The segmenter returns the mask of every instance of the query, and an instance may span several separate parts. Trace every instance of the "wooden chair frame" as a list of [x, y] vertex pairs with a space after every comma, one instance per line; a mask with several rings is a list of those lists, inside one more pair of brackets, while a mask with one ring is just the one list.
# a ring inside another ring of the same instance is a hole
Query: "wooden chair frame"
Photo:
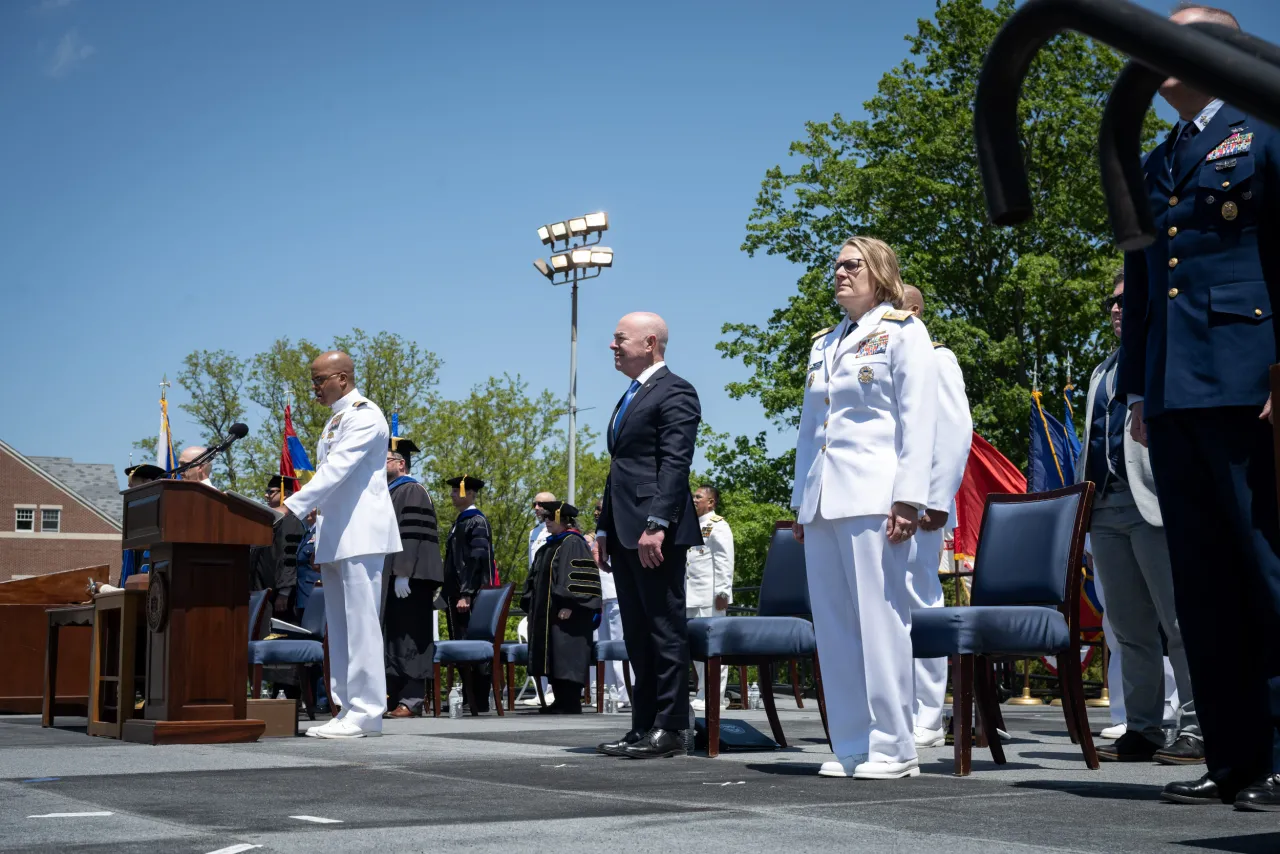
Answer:
[[[491, 679], [494, 696], [494, 708], [499, 716], [505, 716], [501, 694], [503, 666], [501, 651], [501, 647], [505, 640], [505, 630], [514, 589], [513, 585], [507, 587], [501, 606], [493, 643], [491, 667]], [[439, 718], [441, 713], [441, 664], [433, 661], [432, 708], [434, 717]], [[471, 716], [478, 716], [477, 698], [472, 696], [474, 679], [462, 679], [463, 688], [466, 693]], [[474, 662], [451, 662], [446, 665], [451, 668], [458, 667], [460, 674], [465, 666], [468, 675], [474, 668]], [[480, 589], [501, 589], [501, 586], [489, 586]]]
[[[607, 661], [599, 659], [595, 663], [596, 685], [596, 712], [604, 714], [605, 680], [604, 668]], [[623, 676], [624, 684], [629, 699], [632, 695], [632, 675], [629, 661], [623, 660]]]
[[[706, 662], [707, 685], [718, 685], [721, 678], [721, 667], [726, 666], [738, 666], [740, 683], [746, 685], [746, 666], [755, 665], [763, 673], [770, 673], [769, 677], [760, 679], [760, 692], [774, 740], [784, 749], [788, 746], [777, 713], [773, 691], [773, 682], [769, 668], [776, 658], [748, 656], [710, 656]], [[719, 755], [721, 707], [718, 702], [707, 702], [705, 714], [708, 742], [708, 757], [713, 758]], [[818, 653], [815, 651], [811, 657], [816, 684], [818, 706], [828, 743], [830, 739], [826, 707]], [[793, 686], [798, 690], [795, 666], [797, 660], [791, 659]], [[745, 687], [743, 693], [743, 706], [746, 707]]]
[[[1064, 601], [1056, 607], [1067, 621], [1069, 645], [1066, 652], [1058, 655], [1059, 686], [1067, 730], [1073, 744], [1080, 744], [1088, 769], [1098, 771], [1099, 763], [1088, 721], [1083, 686], [1083, 674], [1078, 650], [1081, 645], [1079, 606], [1084, 537], [1091, 514], [1094, 484], [1087, 482], [1047, 492], [1023, 494], [992, 494], [987, 497], [986, 511], [994, 504], [1018, 504], [1079, 495], [1073, 529]], [[955, 776], [969, 776], [971, 769], [971, 756], [975, 738], [973, 712], [976, 704], [981, 731], [997, 765], [1005, 765], [1006, 759], [996, 729], [1002, 723], [992, 663], [996, 658], [1021, 656], [992, 656], [964, 654], [952, 657], [952, 671], [955, 682], [953, 711]], [[991, 515], [984, 511], [979, 550]]]

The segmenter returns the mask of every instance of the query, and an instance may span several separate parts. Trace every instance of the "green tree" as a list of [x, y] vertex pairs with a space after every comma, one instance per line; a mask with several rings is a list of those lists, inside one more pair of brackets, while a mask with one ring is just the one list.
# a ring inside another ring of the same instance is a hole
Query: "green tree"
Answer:
[[[1069, 356], [1082, 372], [1101, 360], [1112, 344], [1101, 303], [1120, 258], [1112, 243], [1096, 162], [1096, 137], [1105, 100], [1124, 60], [1108, 48], [1075, 34], [1061, 35], [1040, 52], [1024, 83], [1020, 105], [1022, 143], [1036, 214], [1032, 222], [1012, 230], [989, 225], [976, 161], [972, 119], [975, 84], [985, 53], [1000, 25], [1014, 10], [1014, 0], [1000, 0], [990, 9], [979, 0], [938, 0], [935, 18], [919, 20], [916, 34], [907, 37], [911, 56], [881, 78], [876, 96], [865, 103], [867, 119], [807, 123], [805, 138], [792, 144], [790, 154], [801, 162], [794, 171], [769, 168], [748, 223], [744, 251], [781, 255], [806, 268], [795, 294], [763, 324], [726, 324], [722, 331], [731, 337], [717, 345], [725, 357], [740, 359], [752, 373], [746, 381], [729, 384], [731, 397], [756, 396], [775, 423], [792, 428], [798, 421], [811, 334], [840, 319], [832, 298], [832, 260], [847, 235], [864, 234], [882, 238], [898, 251], [904, 278], [924, 291], [929, 332], [954, 350], [964, 370], [976, 428], [1019, 465], [1026, 460], [1030, 375], [1037, 364], [1045, 387], [1067, 381], [1064, 364]], [[1144, 143], [1149, 145], [1166, 126], [1151, 113], [1146, 119]]]
[[[225, 350], [210, 351], [202, 350], [189, 354], [184, 360], [184, 366], [177, 376], [178, 381], [190, 396], [189, 402], [180, 405], [181, 409], [191, 415], [200, 426], [202, 439], [208, 445], [215, 444], [225, 437], [231, 425], [244, 419], [245, 409], [242, 393], [247, 361]], [[238, 489], [237, 446], [233, 445], [215, 460], [214, 477], [225, 482], [226, 487], [233, 490]]]

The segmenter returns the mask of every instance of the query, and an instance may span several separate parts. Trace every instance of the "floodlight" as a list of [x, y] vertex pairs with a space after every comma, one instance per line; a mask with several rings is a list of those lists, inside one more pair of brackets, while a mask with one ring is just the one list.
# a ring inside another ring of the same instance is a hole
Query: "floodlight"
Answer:
[[569, 235], [568, 230], [568, 226], [563, 222], [552, 223], [549, 228], [553, 241], [560, 241], [567, 240]]
[[575, 236], [581, 235], [587, 233], [588, 229], [587, 223], [585, 217], [579, 217], [568, 220], [567, 224], [570, 235]]
[[563, 253], [555, 255], [550, 258], [551, 266], [555, 272], [565, 272], [571, 269], [573, 264], [569, 253]]
[[591, 248], [589, 262], [591, 266], [598, 267], [611, 267], [613, 262], [613, 251], [610, 247], [596, 246]]
[[604, 212], [587, 214], [584, 218], [588, 231], [603, 231], [608, 229], [608, 215]]
[[554, 275], [554, 271], [550, 268], [545, 260], [541, 258], [538, 258], [533, 261], [533, 265], [541, 274], [551, 280]]
[[538, 228], [537, 232], [541, 242], [545, 245], [552, 244], [553, 240], [548, 226], [543, 226]]

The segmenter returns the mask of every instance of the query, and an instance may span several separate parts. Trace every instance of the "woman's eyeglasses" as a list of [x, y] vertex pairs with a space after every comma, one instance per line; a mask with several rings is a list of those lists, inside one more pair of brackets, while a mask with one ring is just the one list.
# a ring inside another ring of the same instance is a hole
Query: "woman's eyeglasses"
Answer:
[[863, 259], [854, 258], [836, 262], [835, 267], [836, 271], [842, 270], [851, 275], [856, 275], [865, 264]]

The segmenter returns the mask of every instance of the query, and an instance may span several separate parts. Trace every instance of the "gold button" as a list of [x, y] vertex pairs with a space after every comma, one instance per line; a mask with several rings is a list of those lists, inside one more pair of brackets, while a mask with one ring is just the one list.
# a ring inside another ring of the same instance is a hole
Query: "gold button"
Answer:
[[1229, 181], [1225, 181], [1221, 184], [1224, 189], [1229, 187], [1230, 186], [1230, 182]]
[[1255, 308], [1255, 316], [1259, 316], [1259, 317], [1263, 315], [1263, 311], [1259, 308]]
[[1176, 257], [1169, 259], [1168, 265], [1170, 269], [1176, 268], [1179, 262], [1179, 261]]
[[824, 403], [827, 405], [831, 404], [830, 403], [830, 399], [831, 398], [828, 397], [824, 398]]
[[1168, 205], [1172, 207], [1177, 205], [1179, 201], [1178, 197], [1176, 195], [1169, 198]]
[[1179, 292], [1177, 288], [1169, 288], [1168, 295], [1169, 299], [1176, 298]]
[[828, 419], [824, 419], [824, 428], [826, 428], [828, 426], [829, 418]]
[[1168, 230], [1168, 236], [1171, 238], [1176, 236], [1178, 232], [1177, 227], [1170, 227]]
[[821, 447], [821, 451], [824, 452], [825, 452], [826, 448], [826, 446], [824, 443]]

